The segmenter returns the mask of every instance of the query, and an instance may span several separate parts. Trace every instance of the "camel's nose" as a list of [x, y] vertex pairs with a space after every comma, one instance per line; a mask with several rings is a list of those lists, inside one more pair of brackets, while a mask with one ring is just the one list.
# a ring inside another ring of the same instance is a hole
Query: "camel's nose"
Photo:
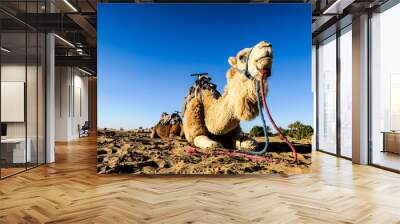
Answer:
[[263, 50], [263, 51], [265, 55], [264, 56], [268, 57], [272, 57], [272, 46], [271, 44], [264, 41], [260, 41], [262, 42], [258, 43], [255, 47], [261, 50]]
[[269, 57], [272, 58], [272, 44], [268, 43], [264, 41], [262, 41], [255, 46], [262, 51], [259, 52], [264, 52], [261, 54], [265, 57]]
[[256, 45], [258, 46], [256, 47], [263, 48], [268, 47], [272, 47], [272, 44], [269, 43], [264, 41], [262, 41]]

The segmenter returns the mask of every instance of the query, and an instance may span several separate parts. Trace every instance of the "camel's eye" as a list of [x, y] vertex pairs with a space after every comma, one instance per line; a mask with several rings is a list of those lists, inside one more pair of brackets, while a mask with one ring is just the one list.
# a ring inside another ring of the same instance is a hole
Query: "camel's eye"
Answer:
[[241, 55], [240, 57], [239, 55], [239, 60], [244, 61], [248, 58], [247, 57], [246, 55]]

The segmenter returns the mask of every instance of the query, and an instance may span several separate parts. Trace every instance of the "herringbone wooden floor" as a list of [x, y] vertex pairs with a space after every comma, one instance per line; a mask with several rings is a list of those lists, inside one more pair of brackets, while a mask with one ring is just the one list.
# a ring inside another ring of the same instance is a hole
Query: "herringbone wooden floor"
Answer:
[[313, 173], [283, 177], [278, 175], [234, 176], [217, 177], [213, 176], [197, 176], [175, 177], [168, 176], [146, 177], [137, 177], [125, 175], [104, 176], [96, 174], [96, 154], [95, 139], [91, 137], [81, 141], [57, 145], [57, 163], [40, 167], [10, 178], [0, 181], [0, 223], [292, 223], [400, 223], [400, 175], [371, 167], [354, 165], [348, 161], [320, 153], [313, 153]]

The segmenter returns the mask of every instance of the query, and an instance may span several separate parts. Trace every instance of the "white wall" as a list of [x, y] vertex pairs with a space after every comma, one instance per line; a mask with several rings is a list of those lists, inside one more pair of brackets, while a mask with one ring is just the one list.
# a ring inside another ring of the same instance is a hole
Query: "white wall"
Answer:
[[[79, 73], [79, 75], [75, 75], [74, 78], [74, 96], [72, 96], [74, 100], [73, 104], [74, 106], [72, 109], [72, 117], [71, 124], [72, 128], [71, 133], [72, 136], [79, 137], [79, 133], [77, 127], [79, 123], [81, 126], [86, 122], [84, 121], [88, 121], [88, 77], [86, 76], [84, 77], [80, 75], [83, 73]], [[76, 69], [75, 72], [77, 71]]]
[[[4, 82], [14, 81], [23, 82], [27, 83], [25, 79], [26, 75], [26, 70], [27, 68], [29, 82], [29, 86], [36, 86], [36, 80], [32, 80], [30, 77], [30, 74], [36, 74], [36, 67], [32, 66], [25, 67], [25, 65], [15, 64], [5, 64], [1, 66], [1, 76], [2, 74], [1, 81]], [[7, 133], [8, 137], [25, 137], [25, 122], [7, 122]], [[37, 104], [36, 100], [36, 88], [27, 88], [27, 107], [28, 107], [36, 111]], [[27, 114], [28, 122], [34, 122], [34, 124], [28, 124], [28, 138], [29, 136], [29, 130], [32, 126], [32, 130], [36, 130], [36, 121], [37, 117], [36, 113], [32, 113], [29, 110]], [[2, 108], [2, 110], [6, 110], [8, 108]]]
[[55, 70], [55, 114], [54, 112], [55, 118], [55, 141], [64, 141], [68, 140], [68, 135], [69, 129], [68, 120], [69, 114], [68, 110], [69, 106], [68, 102], [69, 98], [68, 94], [70, 82], [70, 77], [67, 75], [69, 71], [67, 67], [56, 67]]
[[25, 120], [24, 116], [25, 106], [25, 82], [7, 82], [1, 81], [1, 108], [4, 108], [4, 110], [1, 110], [1, 122], [24, 122]]
[[[24, 65], [14, 64], [9, 64], [7, 65], [2, 65], [1, 68], [1, 81], [18, 81], [25, 82], [25, 77], [26, 73], [25, 70], [26, 68], [24, 63]], [[25, 137], [25, 122], [7, 122], [7, 137]], [[7, 108], [2, 108], [0, 109], [4, 110]]]
[[84, 74], [75, 68], [69, 67], [56, 67], [55, 98], [55, 141], [67, 141], [79, 138], [78, 125], [83, 125], [88, 119], [88, 77], [84, 76]]

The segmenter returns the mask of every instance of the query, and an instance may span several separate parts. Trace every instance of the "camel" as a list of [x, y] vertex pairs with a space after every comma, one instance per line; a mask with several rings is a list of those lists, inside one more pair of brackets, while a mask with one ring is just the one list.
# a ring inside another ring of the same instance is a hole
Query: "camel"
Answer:
[[178, 112], [172, 113], [170, 116], [169, 114], [164, 112], [161, 116], [159, 121], [152, 129], [151, 136], [149, 137], [154, 138], [165, 138], [182, 137], [184, 136], [183, 131], [182, 119], [181, 118]]
[[240, 121], [249, 121], [257, 117], [259, 113], [256, 89], [256, 80], [265, 81], [265, 87], [263, 90], [266, 96], [268, 89], [267, 78], [270, 74], [272, 63], [272, 45], [264, 41], [262, 41], [253, 47], [240, 50], [235, 57], [229, 57], [228, 61], [231, 67], [226, 74], [227, 82], [222, 96], [215, 93], [216, 90], [202, 87], [198, 90], [194, 90], [192, 96], [187, 96], [184, 107], [183, 126], [184, 134], [187, 141], [202, 149], [212, 149], [225, 147], [249, 150], [255, 150], [258, 146], [257, 141], [244, 135], [240, 127]]

